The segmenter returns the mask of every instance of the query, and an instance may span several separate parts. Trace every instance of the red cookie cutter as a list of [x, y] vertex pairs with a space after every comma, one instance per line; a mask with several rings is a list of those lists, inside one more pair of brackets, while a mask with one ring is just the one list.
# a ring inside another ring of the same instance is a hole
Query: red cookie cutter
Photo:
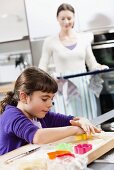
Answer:
[[74, 150], [76, 154], [83, 154], [91, 150], [92, 148], [92, 144], [79, 144], [75, 146], [74, 145]]
[[75, 155], [71, 153], [67, 153], [63, 154], [57, 155], [57, 157], [62, 157], [67, 156], [74, 157], [75, 159]]

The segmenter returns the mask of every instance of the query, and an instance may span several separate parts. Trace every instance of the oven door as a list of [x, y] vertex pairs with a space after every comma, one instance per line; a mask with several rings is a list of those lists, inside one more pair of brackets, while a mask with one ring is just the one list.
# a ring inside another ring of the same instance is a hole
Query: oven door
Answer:
[[98, 63], [108, 65], [110, 67], [114, 67], [114, 41], [110, 43], [105, 43], [105, 42], [102, 44], [93, 44], [92, 48], [93, 50], [94, 55]]
[[[106, 73], [105, 72], [102, 76], [102, 77], [104, 81], [103, 85], [103, 89], [100, 96], [100, 100], [101, 110], [102, 114], [107, 112], [113, 109], [114, 109], [114, 71]], [[95, 44], [92, 46], [93, 52], [98, 63], [107, 65], [111, 68], [114, 67], [114, 41], [113, 41], [109, 43], [105, 43], [105, 42], [101, 44]]]

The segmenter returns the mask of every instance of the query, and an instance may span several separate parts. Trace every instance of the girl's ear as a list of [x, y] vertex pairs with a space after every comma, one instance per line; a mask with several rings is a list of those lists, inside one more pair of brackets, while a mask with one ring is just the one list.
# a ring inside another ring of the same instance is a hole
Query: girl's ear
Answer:
[[27, 104], [27, 97], [28, 97], [26, 93], [22, 91], [20, 91], [19, 94], [19, 98], [21, 102]]

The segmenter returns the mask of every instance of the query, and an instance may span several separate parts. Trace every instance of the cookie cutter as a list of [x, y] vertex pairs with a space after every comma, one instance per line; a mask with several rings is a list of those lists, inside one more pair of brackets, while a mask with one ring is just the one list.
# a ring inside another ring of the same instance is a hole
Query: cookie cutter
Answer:
[[76, 137], [75, 137], [77, 141], [82, 140], [87, 140], [92, 138], [92, 134], [89, 135], [89, 136], [86, 134], [82, 134], [80, 135], [76, 135]]
[[61, 157], [66, 157], [67, 156], [75, 158], [75, 155], [72, 153], [64, 153], [66, 154], [61, 154], [56, 156], [60, 158]]
[[74, 150], [76, 154], [83, 154], [91, 150], [92, 148], [92, 144], [79, 144], [75, 146], [74, 145]]
[[61, 150], [57, 150], [59, 151], [49, 152], [47, 153], [49, 158], [51, 159], [55, 159], [57, 156], [65, 154], [70, 154], [70, 152], [69, 151]]
[[72, 152], [73, 150], [72, 144], [68, 143], [58, 143], [60, 144], [56, 145], [55, 149], [56, 147], [56, 150], [64, 150]]

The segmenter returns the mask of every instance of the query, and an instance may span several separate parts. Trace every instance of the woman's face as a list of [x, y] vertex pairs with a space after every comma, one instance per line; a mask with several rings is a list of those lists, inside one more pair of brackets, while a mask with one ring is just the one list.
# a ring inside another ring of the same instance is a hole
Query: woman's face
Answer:
[[74, 24], [75, 17], [73, 12], [72, 12], [68, 10], [62, 10], [58, 15], [57, 19], [60, 25], [61, 29], [64, 29], [62, 30], [67, 31], [73, 28]]
[[45, 92], [37, 91], [35, 91], [32, 95], [27, 97], [27, 103], [25, 107], [26, 112], [31, 116], [39, 118], [44, 118], [45, 116], [52, 106], [52, 102], [53, 100], [54, 94]]

